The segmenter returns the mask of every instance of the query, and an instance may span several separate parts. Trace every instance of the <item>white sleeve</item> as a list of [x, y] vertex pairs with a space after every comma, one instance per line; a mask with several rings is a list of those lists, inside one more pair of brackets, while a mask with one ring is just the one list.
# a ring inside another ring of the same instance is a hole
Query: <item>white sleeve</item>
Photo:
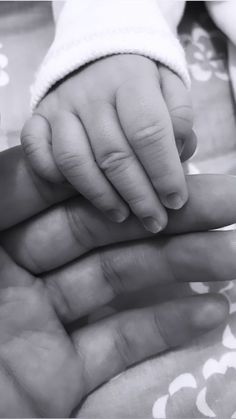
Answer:
[[171, 30], [162, 13], [157, 0], [67, 0], [58, 18], [55, 39], [38, 72], [32, 91], [32, 107], [34, 108], [54, 84], [85, 64], [109, 55], [123, 53], [131, 53], [143, 55], [159, 62], [167, 66], [181, 77], [184, 83], [189, 87], [190, 82], [186, 64], [184, 52], [176, 36]]
[[57, 0], [52, 2], [52, 6], [53, 12], [54, 20], [57, 22], [61, 13], [62, 10], [65, 4], [65, 0]]

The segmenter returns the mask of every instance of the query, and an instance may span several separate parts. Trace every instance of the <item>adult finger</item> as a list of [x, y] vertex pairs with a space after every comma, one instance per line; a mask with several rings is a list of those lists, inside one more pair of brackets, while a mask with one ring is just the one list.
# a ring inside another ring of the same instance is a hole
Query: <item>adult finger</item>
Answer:
[[122, 130], [117, 115], [117, 113], [112, 104], [108, 103], [95, 103], [90, 105], [88, 110], [84, 105], [81, 115], [92, 146], [97, 163], [111, 183], [128, 204], [132, 211], [141, 221], [146, 229], [153, 233], [157, 233], [166, 227], [167, 219], [166, 212], [155, 191], [142, 166], [128, 143]]
[[95, 248], [109, 244], [142, 237], [147, 237], [150, 235], [134, 217], [121, 224], [114, 223], [106, 218], [106, 216], [99, 211], [83, 198], [75, 198], [55, 207], [40, 215], [16, 227], [1, 235], [2, 244], [18, 263], [32, 272], [37, 273], [45, 272], [62, 265], [86, 253]]
[[27, 274], [24, 280], [23, 270], [14, 264], [4, 252], [0, 252], [1, 262], [11, 274], [16, 275], [14, 284], [12, 279], [1, 288], [1, 304], [0, 317], [1, 321], [0, 340], [1, 371], [0, 376], [1, 395], [0, 408], [3, 416], [22, 417], [32, 416], [68, 417], [77, 404], [90, 391], [108, 379], [140, 360], [174, 346], [182, 344], [192, 338], [219, 325], [227, 316], [227, 302], [220, 296], [195, 297], [196, 301], [192, 299], [182, 300], [150, 309], [126, 313], [73, 333], [72, 342], [57, 318], [42, 282]]
[[[0, 153], [0, 190], [1, 194], [0, 211], [0, 229], [2, 230], [24, 221], [57, 203], [77, 194], [75, 190], [69, 185], [56, 185], [45, 181], [33, 173], [26, 161], [21, 147], [16, 147]], [[235, 188], [236, 182], [235, 177], [227, 175], [195, 175], [193, 176], [187, 176], [188, 187], [190, 191], [190, 200], [192, 203], [187, 206], [195, 217], [195, 223], [202, 229], [201, 223], [206, 216], [212, 220], [212, 228], [216, 228], [226, 223], [231, 224], [231, 220], [235, 221], [233, 217], [233, 209], [236, 204], [236, 197]], [[175, 214], [171, 213], [171, 220], [178, 220], [178, 213]], [[192, 218], [190, 212], [188, 211], [190, 219]], [[176, 221], [172, 222], [172, 229]], [[185, 228], [189, 229], [187, 223]], [[219, 211], [217, 208], [219, 202]]]
[[155, 307], [126, 312], [97, 323], [74, 333], [72, 337], [74, 344], [79, 356], [84, 361], [84, 378], [86, 393], [90, 392], [103, 383], [136, 363], [170, 349], [184, 344], [190, 340], [217, 327], [226, 320], [228, 312], [228, 304], [226, 299], [219, 295], [204, 295], [191, 297], [161, 304]]
[[140, 160], [162, 202], [167, 208], [178, 209], [182, 207], [187, 201], [188, 193], [184, 175], [175, 142], [174, 134], [171, 120], [157, 77], [153, 77], [135, 79], [124, 84], [118, 89], [116, 97], [116, 105], [120, 121], [127, 138], [131, 146]]
[[184, 161], [191, 157], [195, 150], [197, 145], [197, 138], [195, 133], [193, 130], [193, 112], [190, 93], [180, 78], [167, 67], [160, 65], [159, 68], [160, 80], [162, 93], [166, 103], [171, 119], [174, 131], [175, 139], [181, 160]]
[[[135, 218], [131, 217], [119, 226], [110, 221], [90, 204], [82, 198], [75, 198], [49, 210], [6, 232], [1, 235], [1, 243], [19, 264], [34, 272], [42, 273], [60, 266], [92, 250], [109, 244], [144, 238], [150, 236]], [[218, 228], [235, 223], [236, 218], [235, 211], [236, 199], [235, 178], [231, 176], [213, 175], [188, 176], [188, 184], [190, 195], [188, 203], [179, 211], [169, 211], [169, 219], [165, 234], [175, 234], [204, 231]]]
[[48, 273], [42, 277], [48, 289], [55, 308], [60, 318], [65, 322], [69, 322], [79, 318], [108, 303], [119, 295], [133, 292], [163, 283], [177, 282], [212, 281], [222, 281], [233, 280], [236, 276], [235, 250], [236, 246], [236, 234], [233, 230], [228, 232], [207, 232], [160, 238], [125, 244], [111, 248], [103, 249], [71, 263], [58, 270]]
[[38, 176], [34, 173], [25, 159], [23, 151], [21, 147], [15, 147], [0, 153], [0, 191], [1, 195], [0, 210], [0, 231], [12, 226], [39, 213], [52, 205], [76, 194], [76, 192], [70, 185], [54, 184], [50, 183]]
[[57, 317], [42, 281], [33, 277], [14, 263], [4, 251], [0, 249], [0, 338], [0, 356], [1, 360], [0, 379], [1, 396], [0, 401], [0, 407], [1, 417], [68, 417], [78, 402], [83, 385], [82, 377], [83, 371], [82, 366], [78, 364], [78, 357], [68, 336]]
[[52, 138], [51, 127], [47, 119], [39, 114], [34, 114], [25, 124], [21, 134], [21, 142], [26, 156], [32, 166], [34, 171], [40, 176], [52, 182], [64, 182], [64, 177], [58, 169], [52, 153]]
[[53, 151], [55, 159], [60, 169], [66, 178], [74, 187], [78, 191], [90, 201], [95, 206], [106, 214], [111, 219], [116, 222], [122, 222], [128, 217], [129, 213], [128, 208], [97, 166], [93, 153], [91, 149], [87, 135], [79, 119], [73, 114], [69, 112], [61, 112], [56, 114], [52, 122]]

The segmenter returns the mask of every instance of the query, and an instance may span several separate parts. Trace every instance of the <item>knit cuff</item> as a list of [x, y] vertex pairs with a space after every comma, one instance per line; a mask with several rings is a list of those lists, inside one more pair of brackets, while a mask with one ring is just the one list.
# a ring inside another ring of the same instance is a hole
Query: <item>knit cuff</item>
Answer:
[[168, 67], [180, 77], [186, 86], [191, 86], [183, 49], [179, 42], [171, 31], [159, 10], [157, 0], [85, 0], [69, 0], [60, 15], [55, 39], [37, 75], [32, 91], [32, 99], [31, 103], [33, 110], [52, 86], [72, 72], [86, 64], [103, 57], [115, 54], [122, 54], [126, 53], [143, 55], [163, 64]]

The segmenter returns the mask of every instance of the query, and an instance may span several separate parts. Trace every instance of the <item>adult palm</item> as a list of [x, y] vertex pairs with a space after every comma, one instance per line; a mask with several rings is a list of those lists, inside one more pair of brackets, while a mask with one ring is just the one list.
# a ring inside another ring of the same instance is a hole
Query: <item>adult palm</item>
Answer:
[[51, 186], [31, 173], [22, 157], [20, 147], [0, 155], [0, 187], [2, 199], [0, 206], [0, 224], [2, 228], [0, 262], [0, 417], [68, 417], [88, 394], [106, 381], [135, 363], [173, 347], [180, 345], [192, 338], [219, 325], [227, 315], [227, 303], [223, 297], [213, 295], [184, 298], [150, 307], [122, 312], [90, 325], [82, 327], [72, 323], [110, 301], [119, 294], [132, 292], [153, 285], [168, 281], [204, 280], [227, 280], [235, 277], [234, 233], [207, 231], [235, 222], [234, 208], [236, 203], [235, 178], [227, 176], [193, 176], [188, 179], [190, 201], [180, 212], [169, 212], [169, 223], [165, 235], [152, 239], [133, 217], [120, 227], [110, 222], [80, 197], [73, 197], [74, 191], [64, 186]]

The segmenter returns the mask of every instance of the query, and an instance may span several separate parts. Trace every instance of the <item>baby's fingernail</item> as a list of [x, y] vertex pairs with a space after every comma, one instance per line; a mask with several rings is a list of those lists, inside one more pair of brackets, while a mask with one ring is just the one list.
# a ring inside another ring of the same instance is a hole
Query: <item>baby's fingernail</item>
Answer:
[[184, 149], [185, 143], [183, 140], [177, 139], [176, 141], [176, 145], [178, 152], [178, 153], [180, 157]]
[[154, 234], [156, 234], [160, 232], [163, 228], [160, 224], [155, 218], [151, 217], [147, 217], [143, 219], [142, 218], [142, 222], [146, 230]]
[[182, 208], [185, 203], [181, 196], [179, 194], [175, 193], [170, 193], [172, 194], [167, 195], [163, 202], [166, 207], [170, 209], [174, 209], [177, 210], [181, 208]]
[[197, 139], [198, 138], [197, 131], [195, 127], [195, 125], [192, 129], [192, 136], [193, 136]]
[[111, 210], [107, 212], [107, 214], [111, 221], [118, 223], [122, 223], [123, 222], [128, 218], [129, 214], [128, 209], [127, 212], [116, 210]]

